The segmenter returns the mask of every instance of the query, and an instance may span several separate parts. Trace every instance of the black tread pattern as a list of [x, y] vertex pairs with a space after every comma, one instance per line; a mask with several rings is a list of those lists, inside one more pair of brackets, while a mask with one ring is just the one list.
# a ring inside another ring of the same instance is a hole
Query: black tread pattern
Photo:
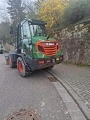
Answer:
[[10, 64], [9, 64], [11, 68], [16, 68], [16, 66], [12, 61], [11, 55], [10, 57], [9, 55], [9, 59], [11, 59], [11, 60]]
[[19, 76], [25, 77], [29, 77], [27, 76], [31, 75], [32, 72], [28, 72], [26, 71], [24, 63], [21, 57], [18, 57], [17, 60], [17, 70], [18, 68], [18, 66], [19, 60], [22, 64], [23, 68], [23, 72], [22, 73], [18, 70], [19, 74], [21, 75]]

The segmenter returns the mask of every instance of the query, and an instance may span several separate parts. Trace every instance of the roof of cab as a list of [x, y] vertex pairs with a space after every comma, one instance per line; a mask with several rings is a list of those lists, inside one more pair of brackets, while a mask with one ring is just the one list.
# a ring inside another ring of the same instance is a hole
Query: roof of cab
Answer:
[[46, 25], [47, 23], [41, 20], [29, 19], [26, 18], [21, 21], [23, 24], [25, 21], [29, 21], [31, 23], [29, 24], [36, 25]]
[[39, 20], [36, 20], [32, 19], [31, 22], [31, 24], [38, 25], [46, 25], [47, 23], [43, 21]]

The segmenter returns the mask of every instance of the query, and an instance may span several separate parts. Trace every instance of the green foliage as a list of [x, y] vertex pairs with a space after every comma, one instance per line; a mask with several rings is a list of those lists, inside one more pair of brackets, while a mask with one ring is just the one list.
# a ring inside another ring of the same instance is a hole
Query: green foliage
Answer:
[[37, 6], [35, 5], [36, 1], [35, 3], [31, 1], [24, 3], [25, 11], [26, 17], [32, 19], [38, 19], [36, 9], [35, 7]]
[[47, 27], [50, 31], [51, 30], [58, 27], [60, 24], [59, 25], [62, 15], [62, 14], [67, 4], [67, 1], [65, 0], [47, 0], [43, 1], [41, 0], [41, 2], [39, 4], [39, 17], [42, 21], [43, 20], [47, 22]]
[[8, 0], [7, 2], [9, 6], [8, 8], [7, 6], [8, 13], [10, 14], [12, 21], [16, 24], [25, 17], [25, 13], [23, 12], [25, 8], [22, 6], [22, 0]]
[[0, 39], [3, 40], [4, 43], [9, 42], [10, 42], [10, 32], [9, 34], [10, 28], [10, 22], [7, 21], [5, 22], [0, 23]]
[[68, 5], [64, 12], [62, 19], [62, 23], [61, 21], [62, 25], [62, 27], [65, 27], [69, 25], [77, 23], [79, 21], [80, 21], [86, 17], [90, 15], [90, 11], [89, 13], [90, 9], [90, 0], [70, 0]]

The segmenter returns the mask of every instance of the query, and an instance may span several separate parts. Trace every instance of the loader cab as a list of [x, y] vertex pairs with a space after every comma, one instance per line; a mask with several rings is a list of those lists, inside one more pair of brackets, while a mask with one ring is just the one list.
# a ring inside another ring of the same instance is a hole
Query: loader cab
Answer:
[[33, 50], [32, 52], [33, 43], [32, 45], [33, 41], [32, 43], [34, 37], [38, 37], [42, 36], [45, 37], [46, 36], [45, 27], [46, 23], [42, 21], [38, 20], [29, 20], [25, 19], [20, 23], [18, 24], [17, 28], [16, 32], [17, 30], [17, 36], [16, 34], [17, 38], [17, 53], [23, 53], [30, 54], [32, 57], [33, 53], [32, 54]]

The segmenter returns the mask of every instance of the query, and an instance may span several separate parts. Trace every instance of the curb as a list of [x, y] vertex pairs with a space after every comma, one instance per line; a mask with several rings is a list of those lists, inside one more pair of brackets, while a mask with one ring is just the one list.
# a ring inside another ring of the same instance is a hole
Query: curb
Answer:
[[73, 99], [80, 109], [81, 111], [84, 115], [87, 120], [90, 120], [90, 110], [80, 97], [78, 95], [75, 91], [76, 90], [72, 90], [74, 89], [68, 85], [65, 81], [62, 80], [64, 79], [61, 79], [55, 74], [50, 71], [47, 72], [49, 73], [54, 77], [57, 79], [57, 82], [58, 80], [67, 91]]

